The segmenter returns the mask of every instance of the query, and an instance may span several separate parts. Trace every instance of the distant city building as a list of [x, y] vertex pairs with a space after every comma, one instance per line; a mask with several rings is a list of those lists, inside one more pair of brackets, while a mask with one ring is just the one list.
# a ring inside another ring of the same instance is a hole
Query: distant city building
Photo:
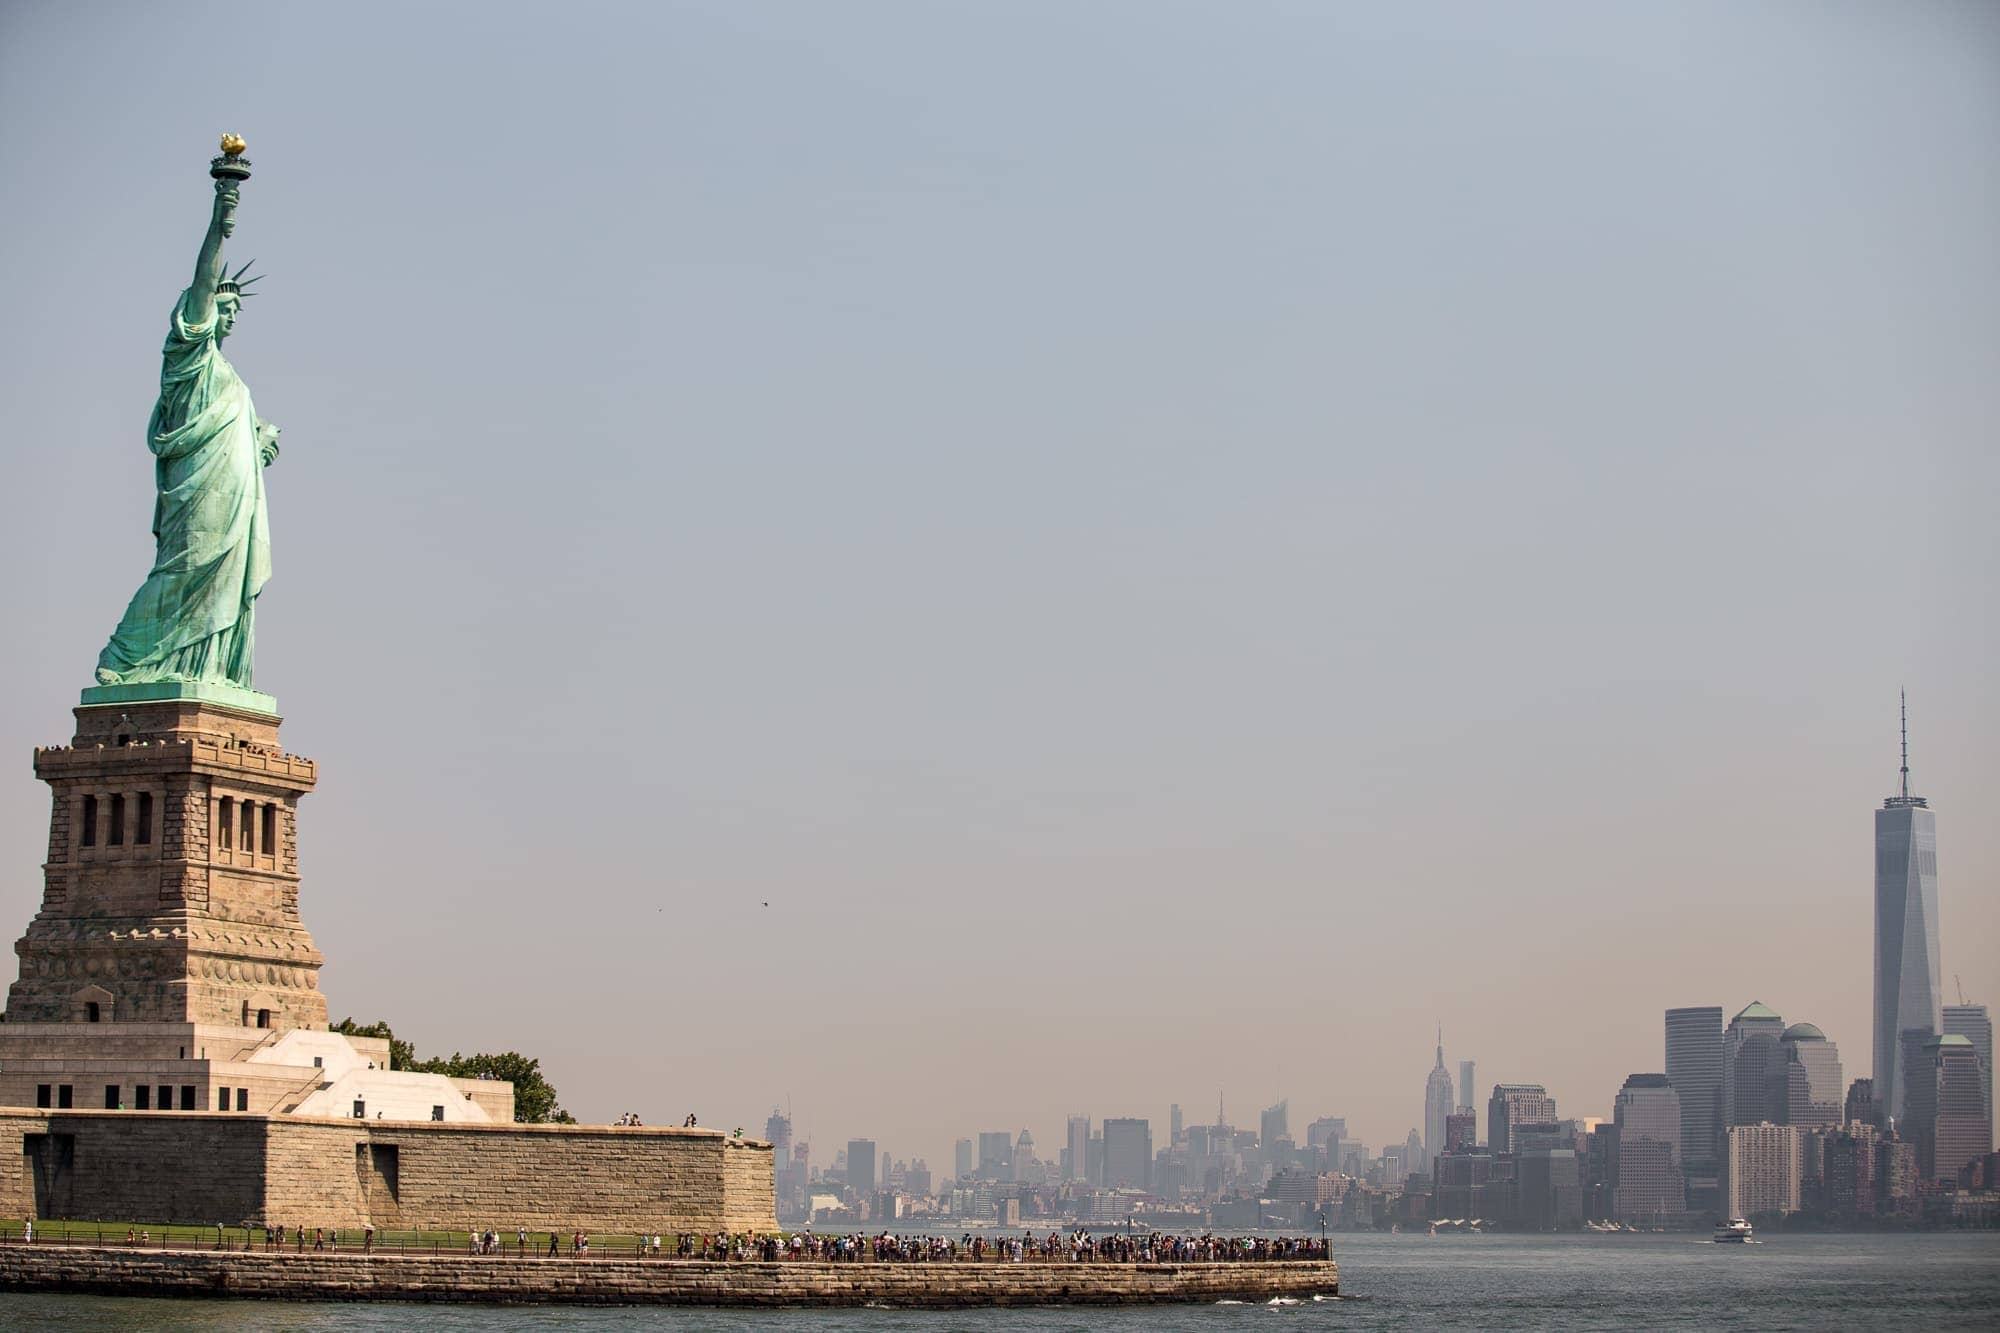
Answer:
[[1067, 1152], [1069, 1167], [1069, 1178], [1075, 1180], [1088, 1180], [1090, 1121], [1087, 1115], [1082, 1116], [1072, 1115], [1067, 1119]]
[[[1929, 1061], [1925, 1049], [1938, 1034], [1933, 1027], [1907, 1028], [1899, 1034], [1899, 1069], [1909, 1069], [1921, 1067]], [[1903, 1122], [1912, 1120], [1912, 1110], [1906, 1096], [1900, 1088], [1898, 1094], [1901, 1110], [1892, 1120], [1892, 1124], [1903, 1129], [1905, 1136], [1914, 1140], [1915, 1136]], [[1881, 1084], [1878, 1076], [1878, 1097], [1880, 1093]]]
[[1749, 1125], [1767, 1122], [1780, 1123], [1784, 1121], [1787, 1053], [1776, 1037], [1759, 1031], [1750, 1035], [1741, 1043], [1733, 1059], [1733, 1108], [1729, 1120], [1732, 1125]]
[[1421, 1170], [1427, 1173], [1431, 1170], [1433, 1159], [1445, 1150], [1447, 1123], [1455, 1108], [1454, 1086], [1450, 1073], [1445, 1069], [1440, 1028], [1435, 1054], [1435, 1064], [1426, 1081]]
[[1855, 1222], [1871, 1218], [1877, 1213], [1880, 1132], [1871, 1124], [1850, 1121], [1843, 1129], [1827, 1137], [1823, 1144], [1822, 1183], [1822, 1208], [1829, 1218], [1838, 1222]]
[[1371, 1165], [1366, 1178], [1368, 1183], [1380, 1187], [1398, 1187], [1410, 1173], [1413, 1157], [1421, 1155], [1421, 1146], [1413, 1149], [1406, 1143], [1386, 1146], [1378, 1160]]
[[1564, 1147], [1584, 1152], [1584, 1145], [1590, 1141], [1590, 1128], [1596, 1121], [1585, 1122], [1573, 1121], [1553, 1121], [1549, 1123], [1523, 1123], [1514, 1127], [1514, 1152], [1521, 1153], [1533, 1147]]
[[1985, 1107], [1984, 1075], [1974, 1043], [1962, 1034], [1933, 1037], [1923, 1045], [1924, 1060], [1907, 1065], [1907, 1136], [1915, 1146], [1918, 1173], [1923, 1182], [1957, 1183], [1960, 1171], [1990, 1150], [1992, 1131]]
[[1285, 1203], [1303, 1204], [1316, 1207], [1338, 1200], [1342, 1192], [1343, 1182], [1339, 1176], [1329, 1174], [1323, 1175], [1294, 1170], [1278, 1171], [1267, 1184], [1261, 1197]]
[[1617, 1150], [1617, 1129], [1615, 1123], [1599, 1123], [1591, 1129], [1586, 1138], [1581, 1164], [1585, 1217], [1592, 1219], [1609, 1219], [1615, 1212], [1613, 1196], [1615, 1189]]
[[1478, 1146], [1476, 1112], [1466, 1109], [1453, 1112], [1447, 1119], [1444, 1145], [1442, 1151], [1447, 1153], [1469, 1151]]
[[1800, 1022], [1786, 1028], [1779, 1044], [1784, 1056], [1781, 1114], [1775, 1119], [1806, 1128], [1833, 1128], [1843, 1121], [1844, 1077], [1836, 1044], [1828, 1041], [1816, 1025]]
[[[1783, 1055], [1777, 1044], [1785, 1028], [1783, 1017], [1760, 1002], [1751, 1002], [1731, 1020], [1723, 1036], [1722, 1120], [1725, 1125], [1752, 1124], [1778, 1119], [1772, 1093], [1772, 1084], [1781, 1070]], [[1747, 1074], [1748, 1085], [1739, 1089], [1739, 1073]], [[1755, 1046], [1748, 1058], [1743, 1054], [1746, 1046]]]
[[1367, 1145], [1359, 1140], [1341, 1139], [1338, 1150], [1340, 1161], [1334, 1169], [1353, 1177], [1362, 1178], [1366, 1176], [1374, 1157]]
[[1614, 1101], [1614, 1122], [1617, 1132], [1612, 1201], [1614, 1215], [1625, 1221], [1656, 1223], [1665, 1216], [1681, 1214], [1686, 1205], [1685, 1182], [1680, 1163], [1681, 1117], [1679, 1095], [1665, 1074], [1641, 1073], [1629, 1076]]
[[1851, 1083], [1846, 1094], [1844, 1110], [1844, 1122], [1848, 1124], [1862, 1123], [1881, 1129], [1885, 1127], [1874, 1094], [1874, 1083], [1872, 1078], [1858, 1078]]
[[1102, 1122], [1104, 1169], [1103, 1183], [1110, 1188], [1150, 1189], [1153, 1152], [1149, 1120], [1136, 1118], [1109, 1118]]
[[1533, 1148], [1519, 1154], [1515, 1166], [1515, 1219], [1518, 1224], [1534, 1230], [1569, 1230], [1580, 1226], [1583, 1220], [1582, 1176], [1577, 1153], [1573, 1148]]
[[1766, 1214], [1792, 1214], [1801, 1207], [1802, 1133], [1797, 1126], [1766, 1124], [1730, 1127], [1727, 1132], [1726, 1180], [1728, 1213], [1732, 1217], [1750, 1218]]
[[1875, 812], [1875, 919], [1873, 1069], [1877, 1101], [1887, 1114], [1900, 1120], [1906, 1111], [1902, 1070], [1908, 1049], [1903, 1034], [1917, 1031], [1942, 1032], [1936, 820], [1924, 797], [1910, 795], [1905, 709], [1900, 791]]
[[775, 1107], [767, 1119], [764, 1138], [772, 1144], [772, 1153], [775, 1201], [781, 1208], [794, 1207], [801, 1198], [807, 1178], [795, 1172], [792, 1162], [792, 1124], [790, 1118]]
[[879, 1182], [877, 1163], [877, 1146], [874, 1140], [857, 1139], [848, 1141], [846, 1152], [847, 1184], [857, 1200], [873, 1191]]
[[954, 1143], [954, 1179], [964, 1179], [974, 1174], [973, 1142], [969, 1139], [959, 1138]]
[[1493, 1180], [1494, 1158], [1490, 1153], [1480, 1152], [1449, 1153], [1438, 1159], [1436, 1180], [1433, 1192], [1433, 1216], [1446, 1219], [1493, 1217], [1498, 1210], [1492, 1207], [1489, 1195]]
[[1513, 1151], [1512, 1128], [1526, 1124], [1551, 1124], [1557, 1119], [1556, 1103], [1541, 1084], [1496, 1084], [1488, 1103], [1488, 1146], [1495, 1155]]
[[1461, 1060], [1459, 1064], [1459, 1087], [1458, 1110], [1472, 1112], [1476, 1119], [1477, 1109], [1475, 1098], [1476, 1082], [1476, 1062], [1472, 1060]]
[[1288, 1102], [1281, 1100], [1263, 1111], [1260, 1116], [1259, 1141], [1267, 1153], [1278, 1139], [1288, 1137]]
[[1179, 1103], [1170, 1104], [1170, 1147], [1184, 1147], [1186, 1135], [1182, 1109]]
[[1316, 1149], [1325, 1145], [1330, 1141], [1338, 1141], [1346, 1137], [1346, 1125], [1343, 1117], [1321, 1117], [1310, 1123], [1307, 1129], [1307, 1143], [1309, 1147]]
[[1801, 1130], [1801, 1160], [1800, 1183], [1801, 1211], [1823, 1213], [1825, 1208], [1825, 1186], [1824, 1173], [1827, 1145], [1840, 1131], [1834, 1127], [1795, 1126]]
[[1029, 1184], [1040, 1184], [1044, 1182], [1045, 1170], [1036, 1153], [1034, 1141], [1028, 1129], [1023, 1128], [1018, 1137], [1011, 1160], [1012, 1172], [1011, 1180]]
[[1713, 1181], [1720, 1169], [1719, 1157], [1722, 1125], [1723, 1016], [1721, 1006], [1699, 1006], [1670, 1009], [1665, 1012], [1665, 1075], [1679, 1097], [1681, 1123], [1680, 1148], [1683, 1170], [1690, 1180]]
[[1877, 1160], [1878, 1214], [1894, 1216], [1910, 1216], [1917, 1211], [1920, 1183], [1915, 1146], [1909, 1139], [1893, 1133], [1884, 1137], [1878, 1145]]
[[1006, 1131], [980, 1132], [978, 1139], [978, 1176], [983, 1179], [1010, 1182], [1013, 1178], [1012, 1162], [1013, 1137]]
[[[1960, 1004], [1943, 1006], [1943, 1034], [1965, 1036], [1972, 1044], [1979, 1057], [1982, 1074], [1983, 1104], [1990, 1129], [1993, 1121], [1993, 1024], [1986, 1006], [1982, 1004]], [[1986, 1150], [1993, 1149], [1990, 1139]]]
[[775, 1107], [766, 1122], [765, 1137], [772, 1147], [774, 1158], [783, 1158], [789, 1155], [792, 1143], [792, 1121]]

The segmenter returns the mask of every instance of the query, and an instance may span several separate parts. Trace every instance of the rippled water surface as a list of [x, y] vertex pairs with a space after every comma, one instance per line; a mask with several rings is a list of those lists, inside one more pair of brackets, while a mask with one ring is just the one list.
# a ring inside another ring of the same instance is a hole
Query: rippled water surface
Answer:
[[1336, 1236], [1335, 1255], [1342, 1267], [1342, 1299], [1296, 1305], [968, 1311], [720, 1311], [471, 1307], [140, 1300], [0, 1294], [0, 1327], [131, 1330], [272, 1329], [349, 1332], [397, 1329], [702, 1330], [801, 1329], [856, 1330], [1197, 1330], [1201, 1331], [1480, 1327], [1585, 1329], [1684, 1326], [1755, 1329], [2000, 1328], [2000, 1232], [1917, 1235], [1774, 1235], [1752, 1246], [1722, 1246], [1691, 1236]]

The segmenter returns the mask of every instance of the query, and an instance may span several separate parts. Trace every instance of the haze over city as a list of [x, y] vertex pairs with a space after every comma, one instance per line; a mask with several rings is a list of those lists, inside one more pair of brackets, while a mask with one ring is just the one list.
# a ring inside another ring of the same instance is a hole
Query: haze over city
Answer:
[[2000, 708], [1995, 702], [2000, 283], [2000, 14], [1977, 6], [1476, 7], [713, 5], [539, 11], [12, 5], [0, 14], [0, 170], [13, 183], [0, 380], [12, 425], [0, 519], [0, 620], [12, 628], [0, 844], [12, 849], [0, 918], [31, 917], [50, 808], [24, 757], [58, 733], [151, 544], [144, 422], [208, 185], [189, 165], [224, 128], [245, 134], [259, 172], [241, 212], [265, 281], [229, 347], [286, 448], [269, 478], [277, 568], [259, 607], [257, 682], [284, 706], [287, 746], [320, 761], [300, 853], [333, 1014], [387, 1020], [426, 1053], [516, 1048], [536, 1056], [577, 1116], [759, 1127], [787, 1101], [821, 1162], [854, 1135], [945, 1169], [956, 1137], [1028, 1126], [1052, 1154], [1067, 1115], [1205, 1118], [1220, 1092], [1240, 1124], [1277, 1099], [1384, 1144], [1417, 1126], [1438, 1022], [1451, 1067], [1546, 1085], [1567, 1115], [1603, 1115], [1627, 1073], [1660, 1069], [1663, 1008], [1761, 1000], [1839, 1041], [1849, 1075], [1868, 1073], [1873, 810], [1897, 785], [1897, 690], [1909, 689], [1913, 784], [1937, 811], [1945, 993], [2000, 999]]

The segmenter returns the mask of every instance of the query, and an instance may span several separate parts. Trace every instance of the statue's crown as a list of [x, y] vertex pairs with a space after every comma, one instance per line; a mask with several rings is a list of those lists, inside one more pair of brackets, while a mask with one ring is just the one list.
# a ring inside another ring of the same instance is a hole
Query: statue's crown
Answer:
[[262, 279], [264, 275], [260, 274], [244, 278], [254, 261], [247, 262], [233, 275], [227, 276], [217, 284], [216, 291], [218, 295], [227, 293], [236, 295], [241, 300], [255, 294], [247, 291], [248, 286]]

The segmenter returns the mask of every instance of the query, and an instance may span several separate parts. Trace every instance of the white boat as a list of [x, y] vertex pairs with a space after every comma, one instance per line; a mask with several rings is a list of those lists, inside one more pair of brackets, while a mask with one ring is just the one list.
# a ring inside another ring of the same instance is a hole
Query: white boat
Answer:
[[1714, 1235], [1715, 1243], [1741, 1243], [1750, 1241], [1753, 1236], [1753, 1227], [1745, 1218], [1735, 1218], [1717, 1225]]

